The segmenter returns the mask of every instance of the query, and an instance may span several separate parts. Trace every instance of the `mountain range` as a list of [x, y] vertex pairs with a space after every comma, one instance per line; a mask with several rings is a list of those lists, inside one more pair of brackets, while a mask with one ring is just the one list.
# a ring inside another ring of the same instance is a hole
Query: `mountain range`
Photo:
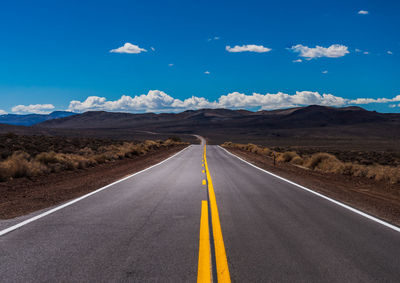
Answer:
[[70, 113], [62, 113], [65, 117], [51, 115], [35, 120], [31, 120], [25, 124], [30, 124], [41, 119], [46, 119], [29, 127], [4, 125], [0, 126], [0, 132], [13, 132], [21, 134], [45, 134], [71, 136], [81, 136], [124, 139], [152, 139], [163, 138], [174, 135], [193, 141], [192, 134], [198, 134], [207, 138], [210, 143], [218, 144], [228, 141], [245, 143], [249, 142], [262, 144], [270, 146], [299, 146], [334, 147], [369, 148], [375, 150], [393, 149], [400, 152], [400, 114], [390, 113], [380, 113], [353, 106], [340, 108], [312, 105], [310, 106], [268, 111], [260, 111], [254, 112], [245, 110], [211, 109], [188, 110], [180, 113], [143, 113], [139, 114], [98, 111], [91, 111], [80, 114]]
[[76, 115], [76, 113], [65, 111], [55, 111], [49, 114], [28, 114], [24, 115], [14, 114], [8, 114], [0, 115], [0, 123], [4, 124], [15, 125], [29, 126], [40, 123], [44, 121], [50, 120], [67, 117], [69, 116]]

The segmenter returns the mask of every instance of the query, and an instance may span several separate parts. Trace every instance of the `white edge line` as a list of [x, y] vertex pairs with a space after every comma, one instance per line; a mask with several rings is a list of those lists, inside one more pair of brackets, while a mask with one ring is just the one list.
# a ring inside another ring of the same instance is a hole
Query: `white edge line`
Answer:
[[106, 189], [116, 184], [124, 181], [134, 176], [144, 172], [157, 166], [165, 162], [179, 154], [190, 147], [190, 145], [166, 159], [160, 162], [140, 171], [116, 181], [103, 187], [84, 195], [66, 203], [56, 207], [38, 215], [23, 221], [10, 227], [0, 231], [0, 237], [17, 229], [30, 223], [39, 219], [55, 212], [73, 204], [86, 198], [90, 196]]
[[224, 148], [218, 145], [218, 147], [222, 149], [228, 153], [229, 154], [250, 165], [270, 175], [287, 182], [299, 188], [309, 192], [327, 200], [336, 204], [355, 213], [374, 221], [394, 230], [398, 232], [400, 232], [400, 227], [391, 224], [370, 215], [354, 208], [345, 204], [330, 198], [326, 196], [305, 187], [289, 180], [270, 172], [259, 167], [245, 160], [230, 152]]

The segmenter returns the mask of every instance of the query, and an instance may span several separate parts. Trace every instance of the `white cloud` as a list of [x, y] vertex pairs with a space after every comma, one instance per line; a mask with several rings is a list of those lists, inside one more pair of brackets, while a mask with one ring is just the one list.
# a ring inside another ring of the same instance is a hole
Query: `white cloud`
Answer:
[[218, 40], [221, 38], [218, 36], [213, 36], [215, 37], [209, 38], [208, 39], [209, 42], [213, 40]]
[[207, 75], [211, 73], [209, 71], [205, 71], [204, 74], [208, 74]]
[[271, 49], [263, 46], [261, 45], [245, 45], [239, 46], [237, 45], [233, 47], [227, 46], [226, 45], [226, 50], [229, 52], [237, 53], [238, 52], [253, 52], [262, 53], [271, 51]]
[[123, 46], [115, 49], [110, 50], [111, 53], [122, 53], [133, 54], [137, 54], [143, 52], [147, 52], [147, 50], [139, 47], [139, 46], [129, 43], [125, 43]]
[[32, 105], [19, 105], [15, 106], [12, 108], [12, 112], [18, 114], [27, 114], [31, 113], [36, 114], [47, 114], [51, 112], [55, 109], [54, 105], [50, 104], [38, 104]]
[[173, 63], [169, 63], [171, 64], [169, 64], [167, 65], [171, 67], [175, 65]]
[[152, 90], [145, 94], [139, 95], [134, 97], [123, 95], [120, 99], [113, 101], [109, 101], [104, 97], [90, 96], [84, 101], [71, 101], [68, 109], [72, 111], [81, 112], [92, 110], [119, 111], [125, 112], [138, 111], [155, 112], [170, 111], [192, 109], [212, 107], [214, 106], [207, 99], [200, 97], [193, 97], [182, 100], [174, 98], [162, 91], [156, 90]]
[[150, 47], [151, 50], [154, 51], [155, 51], [155, 48], [154, 47]]
[[394, 104], [392, 104], [388, 106], [390, 107], [388, 108], [394, 108], [398, 105]]
[[262, 94], [256, 93], [249, 95], [237, 92], [233, 92], [226, 95], [221, 95], [216, 101], [210, 101], [206, 98], [193, 96], [183, 100], [174, 98], [162, 91], [156, 90], [152, 90], [145, 94], [134, 96], [123, 95], [121, 98], [113, 101], [108, 100], [104, 97], [90, 96], [84, 101], [71, 101], [68, 110], [75, 112], [83, 112], [91, 110], [99, 110], [119, 112], [171, 112], [182, 111], [190, 109], [211, 108], [227, 108], [236, 109], [240, 108], [249, 109], [275, 109], [311, 105], [337, 106], [356, 105], [361, 105], [373, 103], [387, 103], [400, 102], [400, 95], [393, 98], [366, 98], [348, 99], [330, 94], [320, 94], [319, 92], [307, 91], [298, 91], [294, 94], [288, 94], [283, 92]]
[[364, 10], [360, 10], [359, 12], [358, 10], [358, 14], [362, 15], [366, 15], [369, 14], [369, 11]]
[[321, 72], [324, 74], [327, 74], [328, 72], [329, 71], [325, 70]]
[[302, 59], [298, 59], [291, 61], [294, 63], [298, 63], [302, 62]]
[[400, 102], [400, 95], [398, 95], [394, 97], [389, 99], [390, 98], [379, 98], [375, 99], [371, 98], [359, 98], [351, 100], [349, 100], [349, 103], [352, 104], [362, 104], [381, 103], [385, 103], [396, 102]]
[[348, 48], [347, 46], [336, 44], [334, 44], [326, 48], [325, 47], [317, 46], [313, 48], [299, 44], [298, 45], [292, 46], [291, 50], [300, 54], [298, 55], [300, 56], [308, 59], [325, 57], [334, 58], [342, 57], [349, 53]]
[[4, 115], [9, 114], [5, 111], [0, 109], [0, 115]]
[[394, 53], [391, 51], [387, 51], [387, 54], [392, 55]]
[[362, 53], [365, 55], [368, 55], [369, 53], [370, 52], [366, 51]]
[[362, 52], [362, 50], [361, 50], [357, 48], [356, 47], [355, 52]]

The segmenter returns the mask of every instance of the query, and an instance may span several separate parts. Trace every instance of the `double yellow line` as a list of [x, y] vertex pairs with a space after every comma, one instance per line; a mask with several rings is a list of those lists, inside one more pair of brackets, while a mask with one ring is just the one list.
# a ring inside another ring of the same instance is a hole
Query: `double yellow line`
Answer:
[[[204, 151], [203, 156], [208, 189], [208, 193], [210, 205], [211, 220], [214, 243], [215, 258], [217, 279], [219, 283], [231, 282], [227, 259], [225, 249], [222, 233], [214, 189], [210, 173], [207, 162], [206, 150], [206, 146], [204, 146]], [[198, 265], [198, 275], [197, 282], [212, 282], [212, 273], [210, 239], [210, 234], [208, 218], [209, 216], [207, 201], [202, 201], [202, 206], [200, 226], [199, 260]]]

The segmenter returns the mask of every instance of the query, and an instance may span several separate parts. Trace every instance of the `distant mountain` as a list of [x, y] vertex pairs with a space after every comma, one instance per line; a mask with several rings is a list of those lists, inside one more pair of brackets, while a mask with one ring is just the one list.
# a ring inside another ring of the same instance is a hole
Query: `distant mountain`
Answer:
[[400, 119], [400, 115], [394, 114], [384, 114], [373, 111], [368, 111], [359, 107], [353, 107], [337, 108], [313, 105], [311, 106], [279, 110], [254, 112], [243, 110], [215, 109], [210, 109], [190, 110], [179, 113], [164, 113], [160, 114], [148, 113], [141, 114], [117, 113], [98, 111], [86, 112], [82, 114], [67, 117], [59, 119], [46, 121], [37, 125], [37, 127], [65, 129], [120, 129], [125, 128], [164, 132], [166, 131], [171, 132], [179, 131], [192, 132], [213, 128], [221, 129], [222, 128], [264, 129], [285, 128], [300, 128], [321, 127], [343, 125], [351, 125], [384, 121], [392, 119]]
[[76, 113], [65, 111], [55, 111], [49, 114], [25, 114], [27, 115], [10, 114], [0, 115], [0, 123], [4, 124], [15, 125], [29, 126], [46, 121], [56, 119], [67, 117], [74, 115], [76, 115]]

